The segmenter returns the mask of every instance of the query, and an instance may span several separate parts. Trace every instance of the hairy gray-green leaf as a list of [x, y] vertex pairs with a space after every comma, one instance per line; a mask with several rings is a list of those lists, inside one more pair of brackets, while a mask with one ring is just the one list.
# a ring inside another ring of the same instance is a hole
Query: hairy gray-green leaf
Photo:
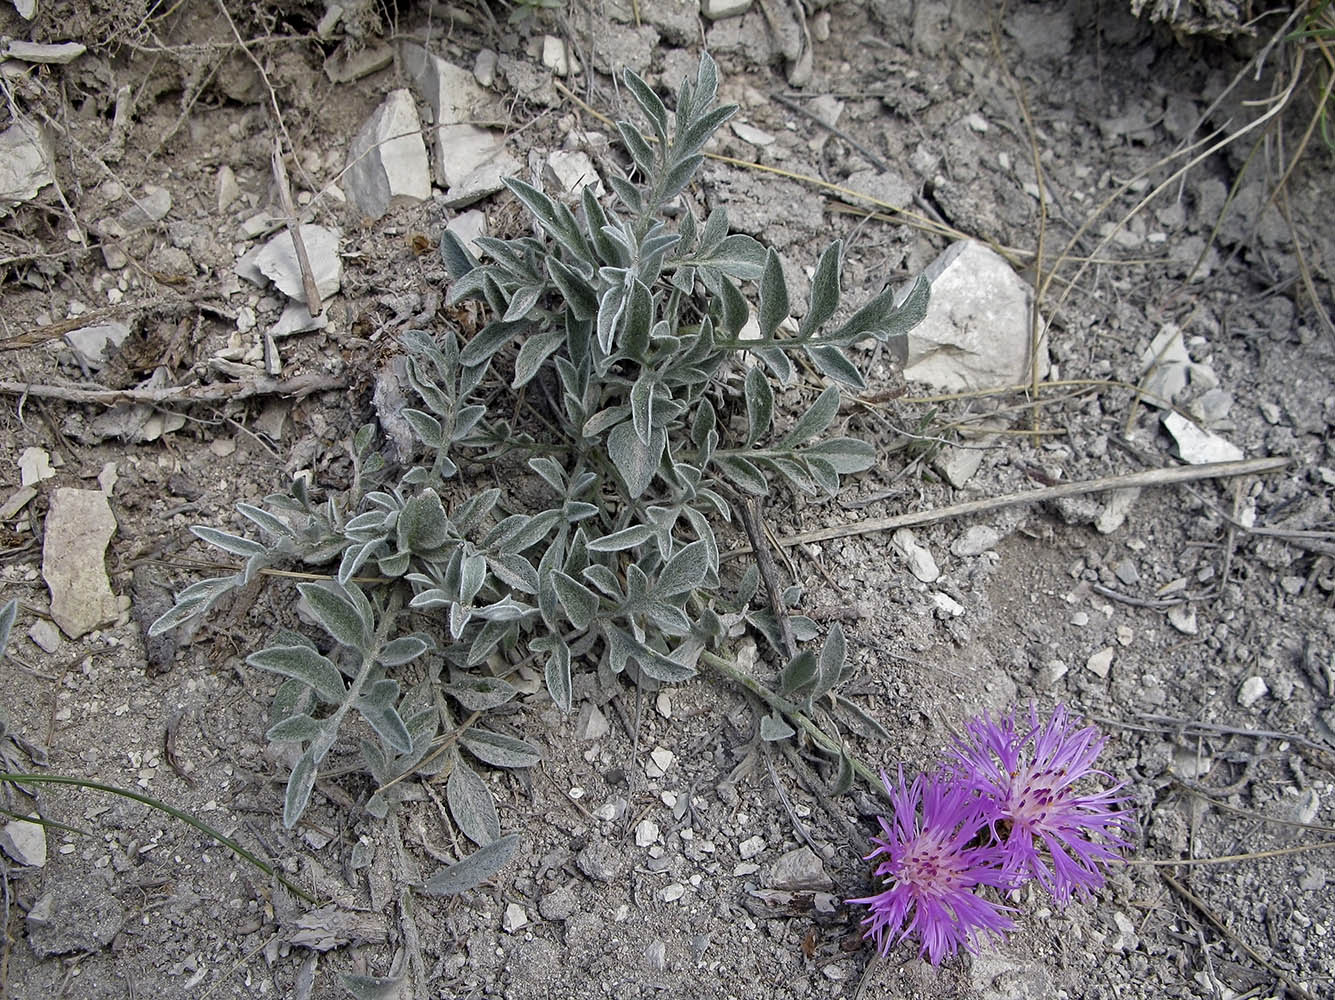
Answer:
[[454, 896], [468, 891], [497, 875], [512, 859], [519, 845], [519, 835], [512, 833], [496, 839], [474, 853], [436, 873], [421, 886], [422, 891], [434, 896]]
[[190, 528], [191, 532], [204, 541], [231, 554], [246, 558], [256, 555], [267, 555], [268, 549], [262, 544], [246, 538], [203, 525], [195, 525]]
[[598, 611], [599, 602], [597, 596], [577, 581], [563, 572], [555, 570], [551, 577], [556, 594], [570, 621], [579, 630], [587, 629]]
[[809, 307], [800, 327], [800, 335], [804, 337], [812, 335], [832, 317], [837, 309], [840, 299], [839, 283], [841, 266], [842, 241], [835, 240], [822, 254], [811, 281]]
[[839, 390], [834, 386], [828, 386], [817, 398], [809, 409], [797, 420], [777, 446], [781, 448], [793, 448], [805, 443], [825, 430], [837, 414], [840, 400]]
[[401, 411], [402, 416], [422, 443], [429, 447], [438, 449], [444, 447], [443, 429], [439, 419], [423, 411], [412, 408], [406, 408]]
[[291, 830], [299, 820], [309, 801], [317, 775], [316, 749], [312, 746], [299, 758], [290, 775], [285, 789], [283, 816], [283, 826]]
[[753, 445], [768, 432], [772, 424], [774, 404], [773, 390], [763, 370], [754, 366], [748, 371], [744, 385], [744, 391], [748, 425], [747, 446]]
[[[405, 976], [381, 977], [349, 973], [338, 973], [338, 980], [343, 989], [355, 1000], [398, 1000], [402, 993], [403, 987], [406, 981]], [[446, 241], [442, 237], [442, 248]], [[448, 231], [444, 235], [454, 235]]]
[[626, 528], [598, 538], [592, 539], [586, 544], [590, 552], [616, 552], [636, 547], [653, 537], [655, 531], [651, 526], [643, 524], [635, 524]]
[[385, 644], [376, 657], [376, 661], [387, 667], [400, 666], [409, 662], [432, 648], [431, 643], [424, 637], [420, 635], [410, 635], [399, 637]]
[[656, 594], [665, 597], [672, 597], [687, 593], [700, 585], [709, 569], [708, 551], [704, 541], [699, 540], [681, 548], [668, 562], [660, 572], [654, 588]]
[[3, 655], [8, 643], [12, 628], [16, 620], [18, 608], [18, 598], [13, 598], [0, 609], [0, 655]]
[[488, 711], [508, 702], [514, 698], [518, 692], [512, 685], [500, 678], [475, 676], [470, 674], [459, 674], [450, 683], [443, 686], [444, 691], [455, 698], [466, 710], [482, 712]]
[[399, 685], [395, 680], [381, 679], [372, 684], [357, 701], [356, 706], [362, 716], [385, 742], [398, 753], [407, 754], [413, 751], [412, 737], [393, 703], [397, 700]]
[[301, 712], [287, 717], [271, 726], [266, 733], [266, 739], [275, 742], [289, 741], [300, 742], [311, 742], [322, 734], [327, 727], [325, 723]]
[[397, 540], [399, 549], [420, 553], [429, 553], [443, 545], [449, 540], [451, 526], [440, 497], [434, 489], [427, 488], [418, 495], [408, 500], [399, 516], [397, 524]]
[[775, 742], [784, 740], [796, 735], [796, 731], [782, 716], [775, 712], [761, 717], [759, 728], [760, 739], [769, 742]]
[[565, 331], [558, 329], [533, 335], [526, 339], [520, 349], [515, 362], [515, 373], [510, 387], [516, 389], [521, 388], [535, 377], [544, 361], [565, 343]]
[[666, 433], [660, 428], [653, 428], [647, 443], [641, 440], [630, 421], [614, 427], [607, 439], [608, 453], [625, 482], [630, 499], [637, 499], [646, 491], [656, 475], [660, 459], [666, 444]]
[[821, 697], [838, 683], [844, 670], [846, 658], [846, 641], [842, 627], [837, 621], [832, 626], [819, 654], [819, 666], [816, 684], [812, 694], [813, 700]]
[[790, 696], [802, 690], [816, 678], [819, 665], [816, 656], [807, 649], [797, 653], [787, 664], [781, 674], [780, 694]]
[[569, 647], [563, 642], [558, 641], [550, 653], [545, 668], [545, 679], [547, 688], [554, 702], [563, 713], [569, 714], [573, 706], [573, 689], [571, 675], [571, 655]]
[[344, 594], [336, 592], [331, 585], [312, 583], [301, 583], [298, 588], [315, 618], [334, 639], [344, 645], [364, 650], [370, 646], [372, 627], [371, 622], [360, 615], [357, 608]]
[[525, 741], [487, 730], [474, 727], [463, 731], [460, 736], [460, 742], [478, 759], [495, 767], [510, 768], [524, 768], [534, 766], [541, 758], [541, 752]]
[[335, 704], [341, 703], [345, 696], [346, 691], [342, 676], [332, 661], [306, 645], [268, 647], [252, 654], [245, 659], [249, 665], [295, 679], [308, 686], [324, 701]]
[[766, 254], [760, 287], [760, 299], [758, 319], [762, 336], [767, 338], [773, 336], [779, 326], [789, 315], [790, 304], [785, 280], [780, 260], [773, 249], [769, 249]]
[[839, 769], [830, 794], [836, 796], [847, 793], [853, 786], [855, 774], [852, 761], [845, 747], [841, 743], [839, 759]]
[[484, 847], [498, 838], [500, 834], [500, 825], [493, 796], [484, 781], [456, 755], [454, 765], [447, 783], [446, 797], [452, 818], [465, 835], [480, 847]]

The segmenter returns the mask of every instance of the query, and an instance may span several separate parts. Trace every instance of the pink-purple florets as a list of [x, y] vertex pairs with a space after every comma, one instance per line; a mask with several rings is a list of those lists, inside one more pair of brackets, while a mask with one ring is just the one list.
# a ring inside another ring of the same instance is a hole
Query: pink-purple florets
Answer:
[[874, 871], [883, 891], [848, 902], [869, 906], [864, 932], [883, 954], [905, 937], [916, 936], [923, 954], [934, 965], [961, 948], [973, 952], [985, 935], [1002, 935], [1014, 926], [1008, 914], [1014, 911], [979, 894], [986, 887], [1004, 891], [1035, 879], [1063, 906], [1074, 893], [1086, 896], [1104, 883], [1103, 866], [1119, 857], [1132, 826], [1121, 784], [1084, 790], [1091, 778], [1103, 781], [1110, 777], [1094, 764], [1105, 742], [1093, 726], [1082, 727], [1061, 705], [1043, 722], [1031, 704], [1027, 726], [1017, 726], [1014, 713], [997, 722], [985, 715], [968, 722], [965, 735], [951, 748], [948, 768], [932, 776], [920, 775], [906, 787], [901, 767], [896, 786], [883, 774], [894, 819], [879, 818], [882, 832], [867, 860], [882, 859]]
[[980, 832], [986, 828], [987, 819], [976, 796], [945, 774], [918, 777], [906, 788], [901, 767], [896, 788], [883, 773], [882, 778], [893, 805], [894, 823], [881, 817], [882, 836], [873, 837], [875, 848], [866, 860], [884, 857], [874, 873], [890, 885], [881, 893], [849, 902], [868, 905], [871, 911], [862, 923], [883, 954], [905, 936], [917, 935], [923, 952], [934, 965], [963, 947], [973, 952], [983, 932], [1001, 934], [1014, 926], [1004, 908], [975, 894], [980, 885], [1001, 887], [1007, 884], [996, 846], [973, 846]]

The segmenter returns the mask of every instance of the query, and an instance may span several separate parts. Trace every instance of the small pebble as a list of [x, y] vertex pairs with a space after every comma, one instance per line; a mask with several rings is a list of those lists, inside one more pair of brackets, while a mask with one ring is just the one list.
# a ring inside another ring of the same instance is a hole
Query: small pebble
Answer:
[[1237, 696], [1238, 705], [1245, 708], [1251, 708], [1263, 697], [1268, 693], [1268, 686], [1263, 678], [1254, 675], [1245, 679], [1239, 689]]
[[741, 842], [738, 846], [739, 856], [744, 860], [749, 860], [755, 857], [765, 850], [766, 844], [763, 838], [757, 835], [749, 838]]
[[659, 827], [651, 819], [644, 819], [636, 826], [635, 835], [636, 845], [642, 847], [647, 847], [656, 842], [660, 834]]
[[512, 934], [528, 925], [528, 919], [524, 908], [518, 904], [512, 902], [507, 905], [502, 920], [502, 928], [507, 934]]
[[1106, 678], [1109, 674], [1114, 655], [1114, 648], [1110, 646], [1097, 651], [1087, 659], [1086, 668], [1101, 678]]

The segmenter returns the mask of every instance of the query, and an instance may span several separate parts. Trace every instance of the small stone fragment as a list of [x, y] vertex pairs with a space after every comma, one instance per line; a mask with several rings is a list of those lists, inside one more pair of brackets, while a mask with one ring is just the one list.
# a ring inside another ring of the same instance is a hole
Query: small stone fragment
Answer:
[[732, 122], [730, 128], [740, 139], [753, 145], [763, 147], [775, 143], [775, 137], [769, 133], [751, 125], [741, 122]]
[[1243, 458], [1243, 450], [1222, 437], [1204, 429], [1174, 410], [1162, 416], [1162, 423], [1177, 443], [1179, 456], [1189, 464], [1205, 464], [1217, 462], [1238, 461]]
[[44, 530], [42, 575], [51, 592], [51, 616], [69, 638], [77, 639], [98, 625], [118, 617], [119, 607], [107, 577], [104, 564], [105, 549], [117, 526], [102, 490], [82, 490], [62, 487], [54, 491]]
[[652, 820], [647, 818], [639, 822], [635, 829], [635, 843], [641, 847], [647, 847], [653, 844], [659, 839], [660, 831], [656, 823]]
[[1039, 670], [1036, 680], [1036, 685], [1041, 690], [1051, 690], [1067, 674], [1069, 669], [1062, 660], [1052, 660]]
[[541, 898], [539, 902], [539, 912], [543, 919], [555, 921], [564, 921], [574, 914], [577, 908], [577, 900], [573, 889], [568, 886], [562, 886]]
[[556, 150], [548, 155], [544, 171], [544, 179], [560, 192], [571, 197], [580, 195], [586, 187], [590, 188], [596, 197], [603, 197], [604, 188], [592, 159], [586, 152], [578, 151]]
[[132, 204], [119, 216], [119, 223], [127, 232], [142, 229], [164, 219], [170, 213], [173, 203], [171, 192], [166, 188], [158, 185], [146, 184], [140, 196], [131, 198]]
[[573, 72], [579, 72], [578, 64], [571, 55], [568, 47], [564, 40], [549, 34], [542, 37], [542, 63], [558, 77], [567, 77]]
[[[926, 383], [946, 392], [1005, 387], [1028, 381], [1031, 376], [1030, 349], [1033, 290], [998, 253], [975, 241], [958, 241], [946, 249], [923, 273], [932, 287], [926, 318], [908, 333], [908, 358], [903, 374], [909, 380]], [[1037, 369], [1040, 378], [1048, 372], [1047, 344], [1040, 344]]]
[[1194, 636], [1198, 634], [1199, 629], [1195, 612], [1188, 604], [1183, 603], [1169, 607], [1167, 614], [1167, 618], [1172, 627], [1182, 634]]
[[40, 43], [18, 40], [10, 40], [0, 54], [0, 58], [12, 58], [35, 64], [60, 65], [68, 64], [87, 51], [86, 46], [76, 42], [54, 43]]
[[47, 857], [47, 847], [44, 827], [40, 824], [19, 819], [8, 822], [0, 832], [0, 848], [19, 865], [29, 867], [44, 867]]
[[765, 850], [766, 844], [764, 839], [760, 835], [755, 835], [741, 842], [738, 846], [738, 852], [740, 857], [744, 860], [749, 860], [757, 856]]
[[995, 548], [1001, 538], [1001, 532], [995, 528], [984, 525], [975, 525], [970, 527], [952, 543], [950, 550], [953, 554], [959, 557], [972, 557], [980, 555]]
[[429, 198], [431, 193], [430, 170], [416, 106], [410, 91], [400, 89], [391, 92], [358, 132], [349, 149], [343, 187], [351, 201], [364, 213], [373, 219], [378, 219], [400, 204], [418, 203]]
[[[468, 71], [430, 52], [423, 46], [414, 42], [403, 42], [401, 49], [404, 69], [412, 79], [416, 88], [431, 110], [433, 124], [438, 126], [471, 122], [477, 118], [476, 108], [487, 100], [488, 95]], [[493, 73], [495, 56], [493, 52]]]
[[600, 739], [607, 735], [610, 731], [610, 726], [606, 718], [596, 705], [586, 701], [581, 707], [576, 726], [577, 738], [583, 741], [590, 741]]
[[649, 754], [653, 763], [659, 770], [660, 776], [668, 770], [676, 760], [675, 754], [671, 751], [662, 747], [657, 747]]
[[[259, 247], [253, 249], [236, 262], [237, 275], [262, 285], [265, 279], [271, 281], [289, 298], [302, 303], [306, 303], [306, 294], [291, 233], [284, 230]], [[338, 251], [341, 234], [339, 230], [304, 223], [300, 229], [318, 291], [323, 300], [336, 293], [341, 286], [342, 264]]]
[[746, 12], [751, 4], [751, 0], [701, 0], [701, 12], [707, 20], [715, 21], [740, 15]]
[[1086, 668], [1101, 678], [1106, 678], [1109, 674], [1114, 655], [1114, 647], [1108, 646], [1094, 653], [1087, 659]]
[[505, 908], [502, 921], [502, 928], [507, 934], [512, 934], [526, 926], [528, 922], [527, 914], [521, 905], [511, 902]]
[[120, 347], [130, 335], [130, 328], [124, 324], [116, 321], [110, 321], [74, 330], [65, 335], [65, 340], [78, 355], [89, 369], [98, 370], [104, 366], [116, 349]]
[[620, 872], [622, 867], [622, 854], [605, 841], [595, 840], [582, 849], [576, 857], [576, 863], [581, 872], [592, 880], [600, 882], [612, 882]]
[[1188, 780], [1198, 780], [1208, 774], [1213, 765], [1212, 757], [1185, 746], [1174, 746], [1172, 753], [1172, 769], [1174, 773]]
[[346, 83], [358, 80], [388, 66], [393, 60], [393, 50], [389, 44], [377, 38], [354, 46], [345, 41], [324, 62], [325, 75], [334, 83]]
[[1139, 945], [1140, 941], [1135, 929], [1135, 924], [1126, 914], [1120, 911], [1115, 911], [1111, 917], [1118, 930], [1109, 943], [1109, 950], [1116, 952], [1127, 952], [1134, 951]]
[[898, 173], [893, 171], [864, 170], [855, 172], [844, 181], [842, 186], [875, 199], [883, 205], [902, 210], [912, 204], [916, 193], [915, 186]]
[[1133, 560], [1123, 559], [1116, 563], [1113, 568], [1114, 574], [1121, 583], [1127, 586], [1134, 586], [1139, 583], [1140, 576]]
[[1237, 700], [1240, 706], [1246, 708], [1251, 708], [1263, 697], [1269, 693], [1269, 689], [1264, 679], [1259, 676], [1253, 675], [1245, 679], [1239, 689], [1237, 696]]
[[478, 84], [485, 88], [490, 88], [495, 81], [498, 62], [498, 55], [493, 49], [485, 48], [478, 51], [476, 55], [473, 70], [474, 77]]
[[[644, 953], [646, 962], [650, 968], [656, 971], [663, 971], [666, 967], [666, 943], [659, 938], [649, 944]], [[665, 902], [667, 889], [664, 892]]]
[[1108, 496], [1107, 504], [1094, 522], [1096, 531], [1102, 534], [1109, 534], [1121, 527], [1138, 498], [1140, 491], [1139, 487], [1112, 490]]
[[0, 134], [0, 206], [9, 207], [31, 200], [43, 187], [54, 182], [54, 160], [50, 138], [42, 126], [25, 118], [18, 118], [13, 125]]
[[42, 895], [27, 913], [26, 926], [29, 943], [39, 957], [82, 952], [94, 952], [106, 947], [120, 930], [124, 921], [124, 911], [119, 900], [108, 891], [85, 880], [72, 880], [63, 883]]
[[36, 447], [27, 447], [20, 455], [18, 462], [21, 486], [26, 487], [32, 487], [47, 479], [54, 477], [55, 473], [50, 464], [50, 454], [44, 449]]
[[911, 572], [919, 580], [925, 583], [931, 583], [940, 577], [940, 571], [929, 550], [917, 542], [913, 530], [906, 528], [901, 528], [892, 535], [892, 546], [907, 560]]
[[216, 195], [218, 212], [225, 212], [236, 199], [240, 197], [241, 191], [234, 172], [229, 165], [225, 164], [219, 168], [216, 180]]
[[467, 249], [476, 256], [480, 252], [476, 242], [477, 238], [487, 236], [487, 221], [485, 213], [476, 209], [470, 209], [454, 216], [446, 225], [446, 229], [457, 236]]
[[1313, 824], [1319, 812], [1321, 799], [1317, 791], [1314, 787], [1309, 786], [1299, 794], [1291, 809], [1291, 815], [1294, 821], [1303, 824]]
[[822, 861], [809, 847], [804, 846], [785, 853], [777, 860], [770, 870], [766, 884], [768, 888], [796, 891], [808, 891], [829, 890], [834, 887], [834, 882], [825, 869]]
[[62, 641], [59, 631], [53, 623], [45, 619], [38, 619], [29, 630], [28, 636], [38, 647], [49, 654], [57, 652], [62, 645]]
[[964, 606], [945, 593], [935, 591], [932, 595], [933, 604], [939, 612], [947, 617], [954, 618], [962, 616], [965, 612]]

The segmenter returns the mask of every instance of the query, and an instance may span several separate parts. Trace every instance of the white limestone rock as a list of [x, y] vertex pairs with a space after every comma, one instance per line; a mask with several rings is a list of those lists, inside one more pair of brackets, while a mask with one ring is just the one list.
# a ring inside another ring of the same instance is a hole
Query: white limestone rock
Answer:
[[[974, 241], [959, 241], [947, 248], [924, 272], [932, 287], [927, 316], [908, 335], [908, 358], [903, 372], [906, 378], [946, 392], [1008, 387], [1029, 381], [1031, 375], [1030, 356], [1032, 288], [1013, 271], [1005, 260], [985, 245]], [[1039, 344], [1038, 373], [1042, 378], [1049, 369], [1046, 344]]]
[[379, 219], [391, 209], [405, 203], [416, 203], [429, 199], [431, 192], [430, 171], [418, 113], [411, 92], [405, 88], [391, 92], [358, 132], [350, 147], [343, 182], [344, 191], [356, 207], [372, 219]]

